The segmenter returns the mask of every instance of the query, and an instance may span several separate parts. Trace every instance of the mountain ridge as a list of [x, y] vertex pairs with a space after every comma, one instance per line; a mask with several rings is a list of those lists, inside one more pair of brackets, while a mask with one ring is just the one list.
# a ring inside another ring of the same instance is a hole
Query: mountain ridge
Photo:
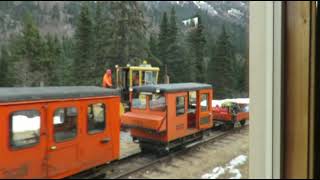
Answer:
[[[208, 43], [214, 43], [217, 39], [218, 33], [219, 35], [223, 26], [227, 26], [231, 34], [232, 41], [234, 41], [237, 51], [243, 53], [247, 47], [248, 31], [248, 2], [240, 1], [140, 1], [144, 8], [142, 7], [148, 31], [147, 35], [151, 33], [156, 34], [159, 32], [159, 26], [163, 12], [170, 12], [171, 8], [174, 7], [176, 11], [178, 26], [182, 32], [187, 31], [187, 28], [182, 21], [192, 18], [197, 14], [201, 14], [203, 23], [206, 27]], [[77, 22], [78, 15], [80, 11], [81, 1], [0, 1], [0, 46], [8, 43], [11, 37], [21, 33], [23, 18], [26, 13], [31, 13], [38, 27], [40, 32], [43, 36], [47, 34], [56, 35], [61, 39], [63, 36], [72, 37], [75, 31], [75, 26]], [[92, 7], [94, 7], [95, 3], [90, 1]]]

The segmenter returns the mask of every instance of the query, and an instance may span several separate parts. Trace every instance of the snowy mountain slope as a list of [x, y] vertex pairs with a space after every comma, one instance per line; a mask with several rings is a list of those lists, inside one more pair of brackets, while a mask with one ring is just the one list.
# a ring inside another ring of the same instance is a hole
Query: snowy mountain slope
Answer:
[[[149, 8], [161, 8], [166, 4], [167, 4], [178, 7], [190, 8], [195, 10], [196, 11], [198, 10], [207, 12], [209, 16], [218, 16], [216, 15], [224, 16], [228, 16], [229, 12], [229, 11], [243, 14], [243, 15], [247, 13], [248, 9], [248, 3], [243, 1], [144, 1], [145, 5]], [[231, 14], [232, 17], [235, 14]]]
[[[32, 12], [33, 15], [39, 27], [42, 34], [50, 33], [51, 34], [71, 36], [74, 34], [74, 29], [76, 22], [76, 18], [79, 12], [81, 1], [52, 1], [48, 2], [34, 1], [23, 2], [17, 1], [2, 1], [0, 4], [0, 44], [10, 38], [11, 35], [18, 33], [21, 29], [24, 12]], [[164, 11], [169, 12], [172, 7], [175, 7], [178, 20], [183, 27], [182, 20], [187, 20], [194, 17], [195, 14], [200, 12], [203, 17], [210, 26], [210, 27], [215, 25], [224, 23], [227, 24], [235, 24], [243, 27], [247, 27], [248, 11], [248, 2], [242, 1], [140, 1], [145, 6], [144, 10], [146, 21], [149, 25], [151, 31], [156, 31], [161, 20], [161, 16]]]

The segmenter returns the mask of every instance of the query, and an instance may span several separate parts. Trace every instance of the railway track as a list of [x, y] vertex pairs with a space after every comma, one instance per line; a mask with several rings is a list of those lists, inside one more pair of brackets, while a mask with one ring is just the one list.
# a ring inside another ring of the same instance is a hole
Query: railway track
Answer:
[[217, 130], [211, 131], [213, 130], [207, 132], [202, 140], [189, 144], [183, 148], [178, 149], [172, 152], [167, 155], [159, 157], [158, 155], [153, 154], [137, 153], [113, 162], [111, 164], [105, 165], [89, 171], [83, 173], [73, 177], [73, 178], [90, 179], [96, 178], [103, 179], [122, 179], [127, 178], [131, 175], [138, 172], [145, 170], [151, 166], [156, 164], [162, 162], [166, 161], [180, 154], [182, 154], [196, 147], [213, 142], [226, 136], [231, 133], [238, 132], [242, 129], [248, 127], [248, 125], [241, 127], [237, 127], [233, 129], [226, 131]]

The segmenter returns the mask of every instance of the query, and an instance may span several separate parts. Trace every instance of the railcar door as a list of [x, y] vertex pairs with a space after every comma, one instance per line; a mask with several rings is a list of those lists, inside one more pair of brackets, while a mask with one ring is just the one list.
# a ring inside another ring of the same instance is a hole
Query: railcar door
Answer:
[[212, 127], [213, 123], [212, 122], [212, 114], [211, 109], [212, 111], [212, 91], [210, 90], [200, 90], [198, 94], [197, 100], [199, 116], [198, 114], [198, 128], [201, 129], [206, 129]]
[[70, 175], [73, 170], [79, 166], [79, 147], [78, 149], [79, 141], [79, 137], [80, 133], [79, 128], [80, 106], [78, 102], [56, 102], [48, 104], [48, 110], [47, 114], [49, 134], [48, 143], [48, 173], [49, 177], [62, 177], [66, 175]]
[[[168, 106], [170, 110], [169, 109], [168, 120], [168, 133], [169, 141], [179, 138], [184, 137], [186, 134], [186, 130], [188, 127], [188, 111], [187, 113], [188, 96], [187, 92], [180, 92], [178, 93], [170, 94], [168, 98]], [[174, 107], [172, 108], [169, 107]]]
[[113, 137], [111, 132], [116, 130], [121, 131], [113, 123], [112, 121], [119, 121], [112, 116], [114, 109], [112, 109], [119, 106], [113, 105], [117, 103], [113, 103], [112, 99], [107, 100], [100, 100], [88, 101], [82, 104], [85, 108], [84, 107], [85, 116], [83, 116], [83, 122], [85, 122], [84, 131], [82, 140], [81, 145], [81, 150], [82, 152], [81, 157], [81, 161], [88, 166], [95, 166], [111, 161], [113, 158], [113, 142], [118, 142], [115, 137]]
[[45, 112], [41, 104], [31, 104], [29, 105], [20, 105], [8, 106], [0, 112], [1, 117], [0, 136], [0, 175], [0, 179], [40, 178], [46, 178], [47, 171], [46, 170], [46, 143], [47, 143], [45, 123]]

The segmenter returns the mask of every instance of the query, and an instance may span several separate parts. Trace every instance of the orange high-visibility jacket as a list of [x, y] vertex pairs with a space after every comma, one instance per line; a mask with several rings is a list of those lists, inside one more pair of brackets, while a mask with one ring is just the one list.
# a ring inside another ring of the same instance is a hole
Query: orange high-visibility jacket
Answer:
[[111, 88], [112, 86], [112, 75], [109, 75], [106, 73], [103, 78], [103, 87], [107, 88]]

